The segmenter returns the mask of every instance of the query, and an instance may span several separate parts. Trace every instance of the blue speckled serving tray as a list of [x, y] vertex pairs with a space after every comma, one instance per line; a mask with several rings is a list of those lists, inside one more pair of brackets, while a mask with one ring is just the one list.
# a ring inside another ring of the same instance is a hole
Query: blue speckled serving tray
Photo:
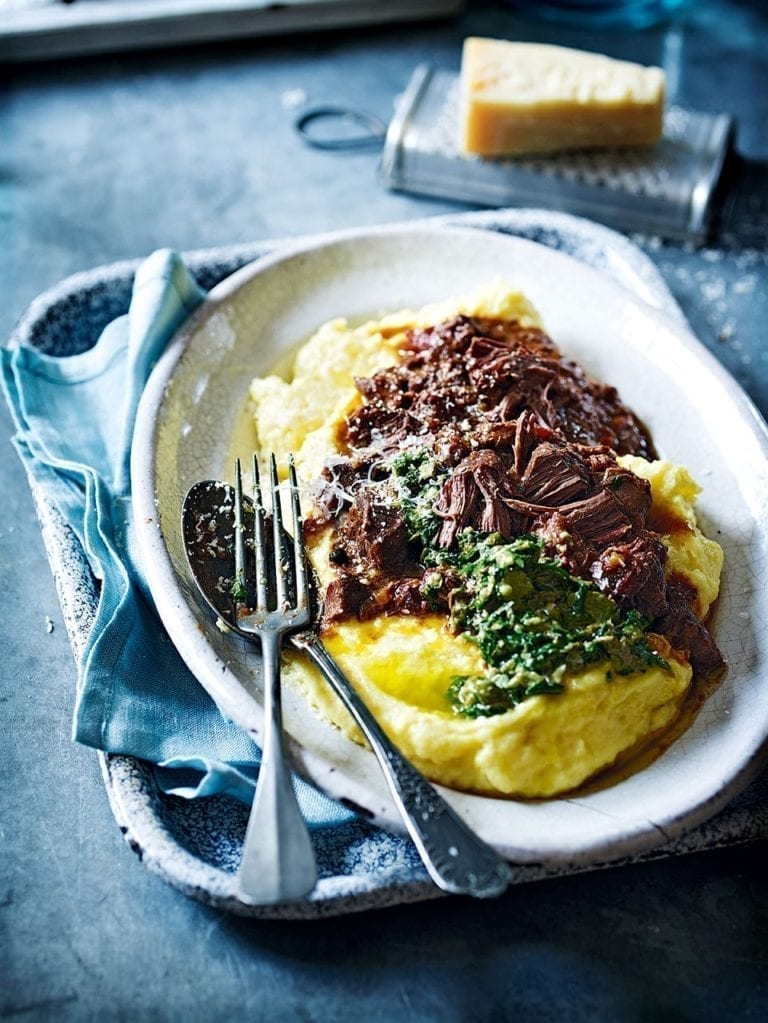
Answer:
[[[322, 878], [310, 899], [274, 907], [250, 907], [237, 900], [234, 884], [248, 812], [246, 806], [226, 796], [189, 801], [163, 794], [157, 787], [152, 766], [126, 756], [100, 755], [103, 774], [114, 815], [127, 841], [145, 865], [186, 894], [211, 905], [244, 915], [277, 918], [309, 919], [432, 898], [441, 894], [418, 868], [418, 857], [402, 839], [378, 834], [375, 863], [351, 842], [341, 862], [322, 857]], [[536, 210], [507, 210], [440, 218], [429, 223], [457, 224], [516, 235], [559, 249], [600, 271], [680, 323], [684, 316], [651, 260], [626, 238], [608, 229], [568, 215]], [[64, 356], [90, 348], [108, 322], [127, 311], [137, 261], [101, 267], [70, 278], [35, 300], [20, 323], [10, 342], [31, 344], [50, 354]], [[65, 622], [75, 654], [80, 654], [96, 610], [96, 586], [76, 538], [57, 513], [33, 492], [46, 548], [55, 577]], [[665, 844], [640, 859], [680, 854], [768, 836], [768, 772], [764, 772], [724, 811], [682, 838]], [[279, 247], [278, 241], [186, 254], [187, 263], [206, 289], [252, 260]], [[518, 883], [570, 872], [570, 868], [555, 869], [529, 865], [515, 868]]]

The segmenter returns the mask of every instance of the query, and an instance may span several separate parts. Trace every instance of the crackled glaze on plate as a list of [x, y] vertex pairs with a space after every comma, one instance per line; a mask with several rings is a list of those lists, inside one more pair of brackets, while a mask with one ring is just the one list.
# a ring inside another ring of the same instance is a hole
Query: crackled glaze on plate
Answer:
[[[671, 837], [715, 813], [740, 789], [760, 762], [768, 727], [768, 702], [760, 695], [765, 653], [767, 539], [764, 525], [768, 495], [768, 442], [764, 425], [740, 389], [677, 319], [662, 315], [604, 276], [564, 254], [526, 240], [464, 228], [416, 226], [352, 232], [280, 252], [248, 266], [215, 288], [202, 308], [176, 338], [150, 379], [139, 411], [133, 458], [134, 501], [147, 577], [164, 624], [186, 661], [225, 713], [260, 739], [262, 722], [259, 659], [243, 642], [220, 634], [198, 602], [184, 564], [179, 525], [180, 504], [188, 487], [199, 479], [229, 475], [225, 456], [251, 377], [268, 372], [284, 352], [308, 336], [323, 320], [340, 315], [356, 320], [462, 293], [496, 275], [528, 294], [561, 350], [616, 387], [650, 427], [662, 456], [686, 464], [705, 489], [698, 507], [703, 528], [724, 546], [726, 565], [714, 632], [730, 666], [726, 677], [682, 737], [644, 770], [600, 792], [537, 803], [496, 800], [453, 792], [444, 793], [474, 827], [508, 857], [525, 863], [582, 864], [633, 854]], [[364, 807], [374, 821], [399, 831], [399, 820], [373, 756], [315, 717], [298, 695], [287, 691], [285, 715], [297, 769], [330, 794]]]

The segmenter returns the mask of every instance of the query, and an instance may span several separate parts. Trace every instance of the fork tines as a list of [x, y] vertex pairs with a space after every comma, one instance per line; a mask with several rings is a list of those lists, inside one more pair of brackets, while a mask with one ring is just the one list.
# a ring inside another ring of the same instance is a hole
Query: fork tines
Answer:
[[[307, 575], [302, 533], [302, 519], [297, 476], [293, 456], [288, 457], [288, 486], [290, 497], [291, 537], [287, 534], [284, 523], [281, 492], [285, 485], [280, 483], [275, 454], [269, 454], [270, 515], [264, 501], [258, 456], [254, 453], [252, 457], [252, 478], [253, 530], [251, 547], [254, 555], [255, 596], [256, 600], [254, 611], [263, 613], [272, 610], [285, 613], [304, 611], [309, 605]], [[245, 597], [248, 592], [248, 539], [246, 525], [246, 499], [243, 494], [243, 484], [240, 458], [235, 462], [235, 568], [236, 590]], [[271, 518], [271, 537], [268, 533], [267, 518]]]

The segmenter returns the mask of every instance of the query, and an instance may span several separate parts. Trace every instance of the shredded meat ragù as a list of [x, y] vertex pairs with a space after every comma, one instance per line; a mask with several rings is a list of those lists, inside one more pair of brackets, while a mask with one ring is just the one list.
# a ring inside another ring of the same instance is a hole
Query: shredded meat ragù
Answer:
[[[455, 580], [444, 569], [437, 580], [424, 558], [425, 546], [449, 552], [467, 528], [511, 539], [529, 534], [542, 540], [543, 552], [575, 576], [591, 581], [623, 610], [636, 611], [677, 648], [688, 652], [693, 669], [704, 676], [721, 668], [722, 658], [709, 632], [694, 614], [691, 587], [666, 571], [667, 551], [659, 533], [650, 527], [650, 485], [619, 465], [618, 455], [656, 456], [648, 431], [612, 388], [593, 381], [577, 363], [564, 359], [543, 330], [503, 321], [461, 316], [448, 323], [408, 333], [398, 364], [355, 382], [361, 403], [345, 422], [339, 439], [342, 456], [325, 470], [308, 529], [333, 529], [330, 558], [335, 570], [325, 598], [325, 622], [390, 614], [418, 615], [449, 607]], [[402, 501], [390, 500], [397, 459], [410, 451], [430, 459], [431, 471], [423, 475], [425, 487], [431, 487], [431, 513], [421, 531], [409, 522]]]

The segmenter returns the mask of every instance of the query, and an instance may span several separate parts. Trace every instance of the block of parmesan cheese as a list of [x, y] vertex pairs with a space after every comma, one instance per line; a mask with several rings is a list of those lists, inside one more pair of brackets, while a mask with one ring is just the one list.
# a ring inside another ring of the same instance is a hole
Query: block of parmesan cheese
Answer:
[[461, 68], [460, 148], [465, 152], [486, 157], [553, 152], [586, 148], [647, 146], [656, 142], [661, 135], [664, 100], [664, 72], [659, 68], [611, 59], [605, 56], [552, 45], [523, 43], [473, 37], [465, 40]]

